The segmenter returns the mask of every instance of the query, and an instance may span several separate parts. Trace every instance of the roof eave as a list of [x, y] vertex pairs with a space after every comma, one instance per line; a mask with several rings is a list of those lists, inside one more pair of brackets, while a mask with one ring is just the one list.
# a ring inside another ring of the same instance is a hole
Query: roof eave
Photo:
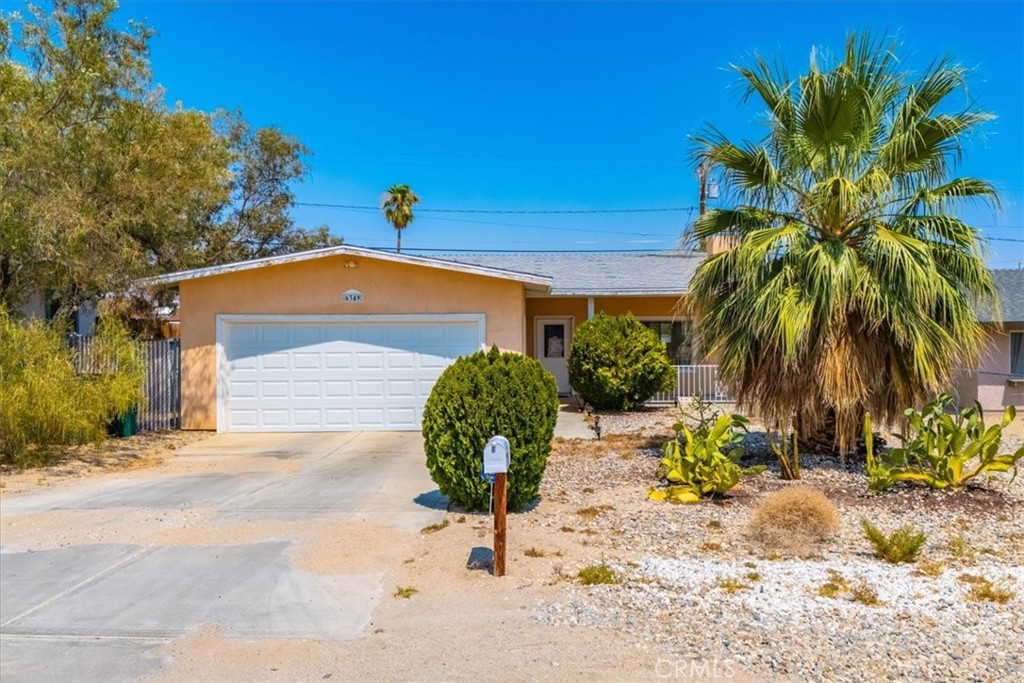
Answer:
[[275, 256], [177, 272], [138, 280], [136, 284], [142, 287], [152, 287], [178, 284], [182, 282], [267, 267], [342, 255], [371, 258], [450, 271], [521, 282], [528, 287], [540, 288], [545, 291], [551, 287], [552, 279], [538, 275], [436, 259], [385, 252], [354, 246], [342, 245], [279, 256]]

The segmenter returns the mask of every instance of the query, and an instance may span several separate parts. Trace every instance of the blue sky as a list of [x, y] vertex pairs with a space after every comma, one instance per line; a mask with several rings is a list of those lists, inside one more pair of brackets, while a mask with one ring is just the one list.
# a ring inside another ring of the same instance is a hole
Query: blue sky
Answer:
[[[372, 206], [390, 183], [409, 183], [422, 198], [422, 208], [526, 210], [686, 207], [697, 204], [697, 180], [686, 162], [689, 136], [710, 121], [733, 137], [758, 137], [757, 109], [741, 106], [736, 76], [726, 68], [758, 51], [782, 58], [796, 70], [806, 65], [811, 45], [840, 48], [847, 32], [862, 29], [899, 36], [905, 65], [915, 69], [946, 53], [973, 69], [969, 96], [1000, 117], [970, 143], [962, 173], [990, 178], [1003, 192], [1003, 210], [973, 212], [969, 217], [992, 237], [1024, 239], [1024, 2], [809, 3], [511, 4], [477, 3], [446, 4], [178, 2], [128, 2], [122, 4], [121, 15], [144, 20], [159, 32], [152, 45], [152, 66], [170, 101], [197, 108], [238, 107], [256, 125], [274, 125], [299, 137], [312, 151], [310, 177], [296, 189], [300, 202]], [[628, 214], [437, 214], [421, 211], [402, 239], [406, 248], [595, 249], [670, 248], [692, 214], [684, 211]], [[377, 212], [297, 206], [295, 217], [303, 225], [325, 224], [352, 244], [392, 247], [394, 233]], [[1024, 243], [992, 242], [991, 264], [1009, 268], [1024, 258]]]

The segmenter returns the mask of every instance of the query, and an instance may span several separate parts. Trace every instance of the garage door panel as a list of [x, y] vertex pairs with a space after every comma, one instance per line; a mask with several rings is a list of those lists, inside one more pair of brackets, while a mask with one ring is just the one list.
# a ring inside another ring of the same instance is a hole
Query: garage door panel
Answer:
[[384, 384], [383, 380], [361, 380], [356, 382], [355, 386], [356, 390], [356, 398], [376, 398], [384, 396]]
[[383, 352], [377, 351], [361, 351], [356, 354], [356, 368], [363, 369], [382, 369], [384, 366], [384, 356]]
[[357, 422], [360, 426], [369, 429], [384, 427], [384, 408], [356, 408]]
[[415, 428], [418, 423], [415, 408], [393, 408], [388, 410], [388, 422], [392, 425], [408, 426]]
[[348, 369], [353, 367], [352, 352], [326, 352], [324, 355], [324, 366], [328, 369]]
[[296, 325], [289, 328], [290, 333], [288, 341], [295, 346], [308, 346], [321, 342], [322, 338], [323, 327], [318, 325]]
[[392, 398], [416, 398], [416, 386], [414, 381], [410, 380], [400, 380], [388, 379], [386, 388], [388, 396]]
[[264, 325], [258, 327], [259, 331], [259, 341], [270, 344], [283, 344], [291, 341], [292, 330], [292, 326], [268, 326]]
[[292, 412], [293, 424], [297, 427], [316, 427], [323, 423], [320, 409], [297, 409]]
[[322, 368], [323, 362], [319, 352], [313, 352], [304, 351], [300, 352], [294, 352], [291, 354], [292, 364], [292, 369], [296, 370], [311, 369], [318, 370]]
[[320, 398], [322, 395], [320, 381], [297, 381], [292, 383], [292, 398], [300, 399], [307, 398]]
[[329, 408], [324, 410], [325, 418], [325, 425], [328, 429], [342, 431], [350, 429], [354, 426], [353, 409], [333, 409]]
[[330, 399], [346, 399], [352, 397], [352, 382], [348, 381], [325, 381], [325, 398]]
[[230, 383], [230, 391], [232, 396], [238, 399], [257, 398], [259, 383], [252, 381], [234, 381]]
[[283, 352], [276, 352], [271, 354], [260, 356], [258, 358], [258, 368], [263, 371], [280, 370], [285, 370], [289, 369], [289, 357], [287, 353]]
[[263, 409], [259, 411], [261, 426], [268, 428], [287, 428], [289, 424], [289, 410], [285, 409]]
[[388, 369], [406, 368], [413, 369], [416, 365], [416, 354], [409, 352], [390, 352], [387, 356]]
[[225, 345], [227, 364], [226, 429], [240, 431], [291, 431], [419, 429], [424, 403], [439, 375], [455, 358], [479, 349], [477, 322], [438, 322], [346, 323], [304, 323], [272, 322], [229, 324]]
[[233, 427], [247, 427], [254, 428], [259, 426], [258, 414], [256, 410], [252, 409], [251, 410], [237, 409], [232, 408], [230, 415]]

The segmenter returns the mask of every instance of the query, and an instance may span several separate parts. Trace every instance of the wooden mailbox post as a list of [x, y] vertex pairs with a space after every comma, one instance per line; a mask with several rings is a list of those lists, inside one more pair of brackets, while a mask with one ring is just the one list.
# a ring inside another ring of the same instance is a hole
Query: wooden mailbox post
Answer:
[[505, 575], [506, 555], [506, 523], [507, 501], [507, 473], [510, 462], [511, 450], [508, 440], [501, 436], [495, 436], [490, 439], [485, 447], [483, 457], [483, 475], [493, 477], [494, 550], [493, 555], [493, 575], [499, 577]]

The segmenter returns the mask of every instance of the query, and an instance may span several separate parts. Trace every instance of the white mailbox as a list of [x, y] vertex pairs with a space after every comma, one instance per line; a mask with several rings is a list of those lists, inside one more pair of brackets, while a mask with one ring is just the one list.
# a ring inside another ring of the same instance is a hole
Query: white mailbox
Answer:
[[494, 436], [487, 443], [484, 449], [483, 458], [483, 475], [491, 475], [507, 472], [510, 462], [511, 450], [509, 442], [504, 436]]

